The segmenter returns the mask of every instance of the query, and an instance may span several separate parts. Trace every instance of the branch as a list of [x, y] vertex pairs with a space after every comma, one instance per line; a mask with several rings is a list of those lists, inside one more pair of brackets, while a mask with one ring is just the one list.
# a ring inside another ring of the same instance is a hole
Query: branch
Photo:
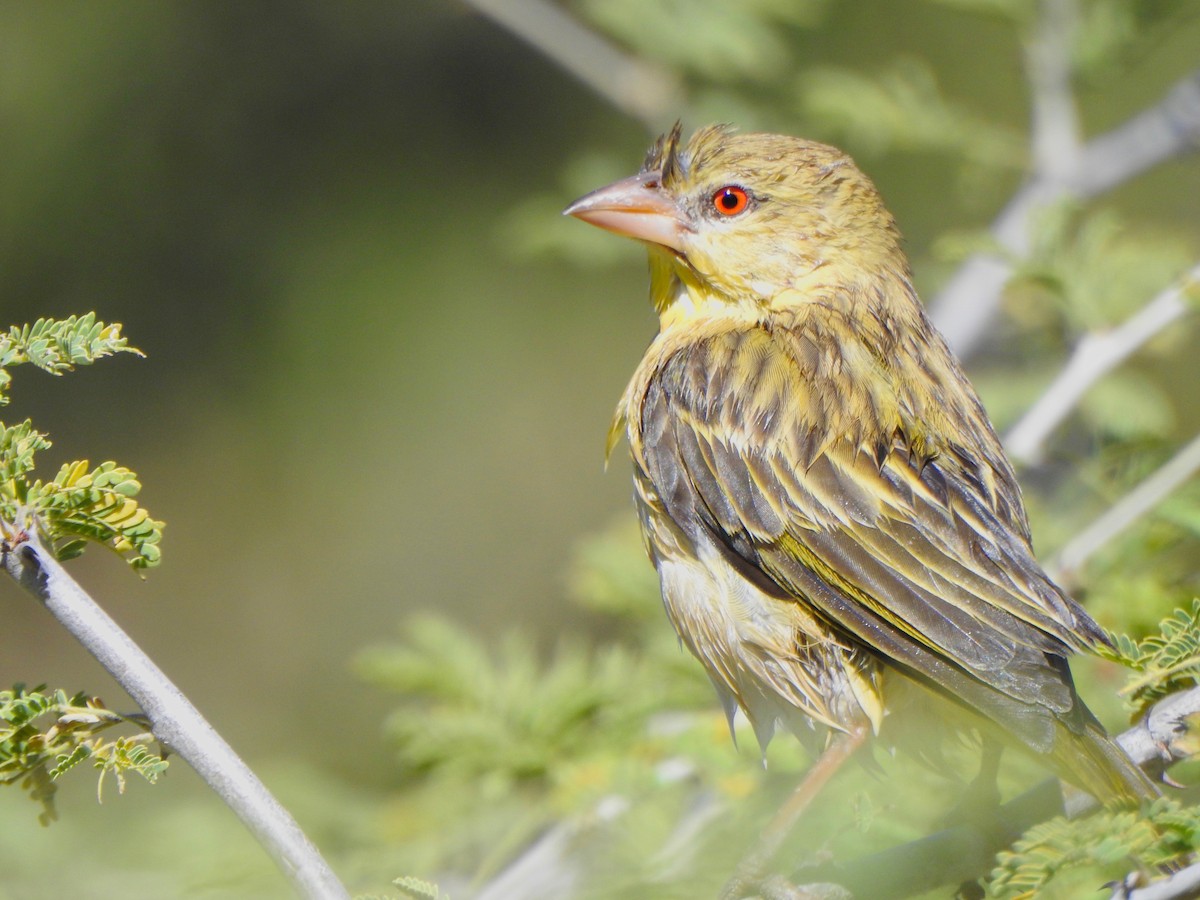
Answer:
[[[799, 869], [792, 876], [799, 882], [834, 882], [847, 888], [854, 896], [894, 900], [934, 890], [940, 886], [974, 880], [991, 867], [994, 856], [1032, 826], [1064, 811], [1061, 783], [1051, 778], [1000, 807], [990, 822], [959, 825], [913, 842], [841, 864]], [[1136, 764], [1158, 766], [1167, 761], [1178, 761], [1190, 756], [1185, 740], [1188, 718], [1200, 713], [1200, 686], [1162, 699], [1142, 721], [1115, 739]], [[1098, 805], [1095, 799], [1081, 792], [1072, 792], [1064, 812], [1071, 818], [1086, 813]], [[1137, 900], [1157, 900], [1159, 895], [1134, 894]], [[1166, 894], [1163, 898], [1184, 895]]]
[[616, 820], [628, 811], [630, 804], [627, 799], [614, 795], [601, 800], [588, 815], [558, 823], [548, 830], [490, 882], [473, 895], [474, 900], [506, 900], [517, 896], [526, 900], [565, 900], [578, 894], [582, 874], [580, 865], [572, 856], [582, 836], [590, 829]]
[[1058, 553], [1048, 570], [1058, 580], [1069, 580], [1097, 551], [1148, 512], [1186, 481], [1200, 468], [1200, 433], [1166, 463], [1125, 495], [1082, 532], [1070, 540]]
[[146, 714], [156, 738], [190, 764], [207, 783], [241, 819], [287, 877], [298, 895], [315, 900], [341, 900], [350, 896], [293, 819], [172, 682], [68, 574], [34, 535], [15, 546], [3, 545], [2, 562], [9, 575], [38, 601], [101, 662]]
[[1199, 263], [1176, 284], [1158, 294], [1153, 300], [1119, 326], [1107, 331], [1090, 333], [1080, 338], [1069, 361], [1052, 384], [1005, 437], [1005, 444], [1010, 457], [1025, 464], [1035, 464], [1040, 461], [1044, 443], [1051, 432], [1072, 410], [1090, 387], [1158, 333], [1178, 319], [1190, 308], [1185, 298], [1196, 290], [1200, 277]]
[[1130, 890], [1123, 885], [1117, 885], [1112, 894], [1113, 900], [1192, 900], [1200, 895], [1200, 864], [1196, 864], [1176, 872], [1167, 878], [1141, 889]]
[[1077, 167], [1081, 149], [1079, 117], [1071, 85], [1071, 46], [1077, 25], [1078, 12], [1075, 0], [1041, 0], [1040, 20], [1025, 48], [1025, 66], [1031, 89], [1032, 122], [1031, 127], [1031, 147], [1034, 173], [1051, 180], [1065, 180]]
[[662, 130], [663, 121], [680, 117], [684, 101], [682, 83], [675, 74], [660, 66], [625, 53], [580, 23], [559, 7], [543, 0], [465, 0], [468, 4], [532, 46], [594, 91], [620, 111], [639, 121], [654, 135]]
[[[1030, 216], [1038, 210], [1069, 197], [1084, 199], [1094, 198], [1166, 160], [1200, 148], [1200, 70], [1195, 70], [1171, 88], [1163, 100], [1126, 121], [1116, 128], [1085, 143], [1071, 172], [1051, 177], [1039, 172], [1019, 190], [991, 224], [990, 232], [998, 244], [1009, 253], [1020, 258], [1028, 252]], [[988, 325], [997, 310], [1011, 266], [997, 255], [978, 253], [968, 258], [930, 304], [932, 319], [962, 359], [968, 357], [986, 334]]]

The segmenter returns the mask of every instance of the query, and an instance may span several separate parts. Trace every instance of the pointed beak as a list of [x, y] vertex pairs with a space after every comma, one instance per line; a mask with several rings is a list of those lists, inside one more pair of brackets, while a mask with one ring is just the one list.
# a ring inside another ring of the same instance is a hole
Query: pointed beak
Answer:
[[685, 215], [661, 186], [661, 172], [650, 171], [621, 180], [581, 197], [565, 209], [563, 214], [572, 216], [617, 234], [669, 248], [679, 253], [683, 252], [682, 239], [692, 230]]

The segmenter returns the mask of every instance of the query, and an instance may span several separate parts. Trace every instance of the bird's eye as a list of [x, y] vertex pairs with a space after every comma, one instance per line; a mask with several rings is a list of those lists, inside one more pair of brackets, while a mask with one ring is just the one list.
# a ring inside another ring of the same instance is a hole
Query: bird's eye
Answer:
[[746, 190], [736, 185], [728, 185], [717, 190], [712, 197], [712, 203], [717, 212], [723, 216], [730, 217], [740, 214], [747, 208], [749, 201], [749, 196]]

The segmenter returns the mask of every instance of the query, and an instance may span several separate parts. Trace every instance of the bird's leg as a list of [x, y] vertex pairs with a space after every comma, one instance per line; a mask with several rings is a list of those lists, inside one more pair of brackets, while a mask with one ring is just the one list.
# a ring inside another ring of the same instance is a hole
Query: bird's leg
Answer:
[[987, 824], [1000, 806], [1000, 795], [998, 785], [998, 774], [1004, 745], [998, 740], [985, 734], [982, 738], [980, 767], [978, 773], [965, 790], [958, 804], [948, 814], [945, 820], [948, 825], [970, 823]]
[[734, 874], [721, 891], [721, 900], [736, 900], [745, 896], [763, 876], [763, 872], [783, 841], [792, 830], [800, 817], [832, 777], [865, 741], [870, 732], [869, 725], [861, 724], [846, 732], [837, 734], [811, 767], [798, 785], [765, 827], [756, 845], [740, 862]]

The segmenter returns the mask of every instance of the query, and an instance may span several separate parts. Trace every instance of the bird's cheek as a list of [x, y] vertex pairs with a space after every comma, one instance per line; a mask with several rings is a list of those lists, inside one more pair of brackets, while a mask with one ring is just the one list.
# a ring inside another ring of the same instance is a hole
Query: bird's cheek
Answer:
[[705, 235], [693, 232], [686, 235], [681, 243], [681, 253], [696, 272], [707, 278], [716, 275], [722, 271], [722, 261], [720, 252]]
[[686, 247], [685, 252], [688, 262], [704, 281], [726, 294], [744, 295], [748, 292], [747, 277], [753, 269], [747, 260], [742, 259], [719, 242], [698, 240]]

